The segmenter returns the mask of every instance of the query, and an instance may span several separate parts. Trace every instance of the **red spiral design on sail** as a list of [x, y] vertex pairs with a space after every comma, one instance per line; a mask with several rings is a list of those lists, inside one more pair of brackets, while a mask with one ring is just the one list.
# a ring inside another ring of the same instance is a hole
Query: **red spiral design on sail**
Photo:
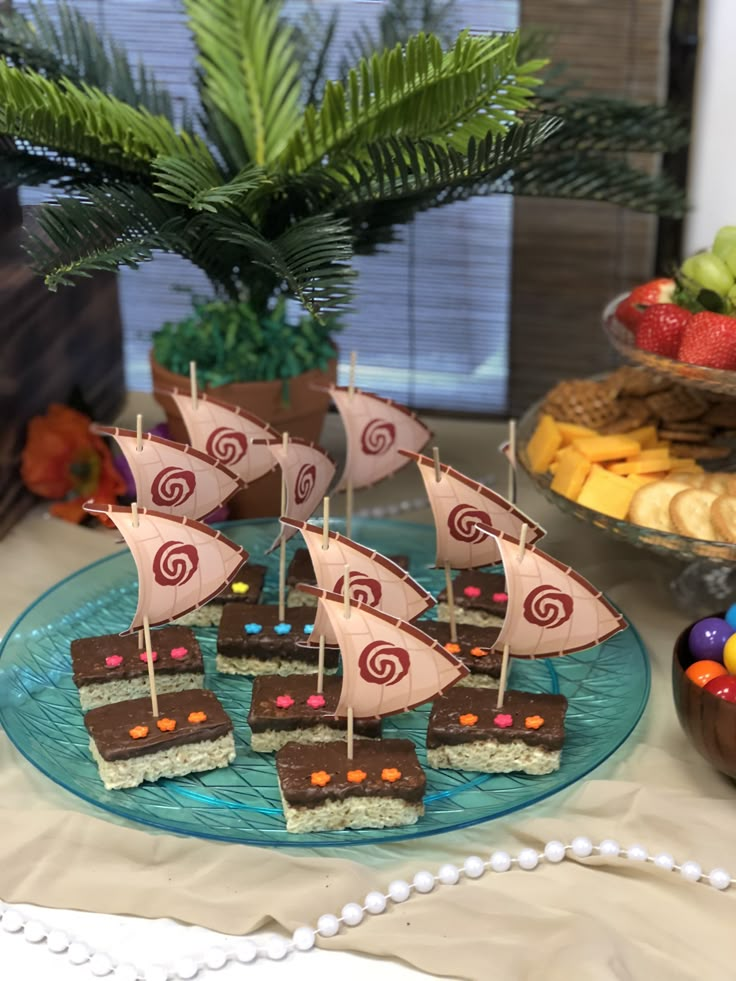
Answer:
[[477, 545], [489, 537], [475, 526], [480, 523], [487, 525], [493, 525], [489, 515], [484, 511], [463, 502], [455, 506], [448, 516], [447, 523], [450, 534], [455, 540]]
[[[378, 580], [356, 570], [349, 573], [350, 599], [365, 603], [372, 607], [378, 607], [382, 597], [382, 589], [381, 584]], [[334, 585], [334, 592], [342, 595], [344, 586], [344, 576], [341, 576]]]
[[199, 563], [199, 556], [195, 546], [176, 541], [167, 541], [159, 548], [153, 560], [152, 568], [155, 581], [161, 586], [178, 586], [187, 583], [197, 570]]
[[573, 600], [570, 595], [562, 592], [556, 587], [549, 585], [540, 585], [528, 593], [523, 604], [523, 615], [528, 622], [535, 625], [548, 628], [558, 627], [570, 619], [573, 611]]
[[358, 662], [358, 667], [361, 678], [368, 683], [389, 686], [397, 683], [407, 675], [410, 665], [410, 657], [408, 652], [404, 649], [392, 646], [387, 642], [378, 640], [368, 644], [359, 655]]
[[303, 464], [298, 472], [294, 486], [294, 493], [295, 503], [298, 505], [302, 504], [310, 495], [314, 489], [316, 481], [316, 468], [314, 464]]
[[242, 433], [227, 427], [218, 427], [211, 432], [206, 443], [206, 452], [222, 463], [228, 466], [236, 464], [246, 455], [248, 448], [247, 437]]
[[381, 455], [389, 451], [396, 441], [396, 429], [393, 423], [379, 419], [373, 419], [366, 424], [361, 434], [360, 441], [362, 452], [368, 455]]
[[196, 484], [196, 478], [193, 472], [183, 470], [175, 466], [169, 466], [160, 471], [153, 481], [151, 487], [151, 496], [153, 503], [159, 506], [175, 507], [181, 505], [193, 495]]

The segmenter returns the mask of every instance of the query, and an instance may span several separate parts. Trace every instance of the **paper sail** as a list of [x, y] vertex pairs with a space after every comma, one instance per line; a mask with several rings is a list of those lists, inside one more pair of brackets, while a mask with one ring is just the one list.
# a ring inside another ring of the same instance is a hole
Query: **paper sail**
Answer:
[[330, 391], [346, 431], [347, 441], [347, 456], [345, 470], [337, 486], [336, 491], [344, 490], [350, 478], [354, 489], [367, 487], [389, 476], [407, 464], [407, 460], [399, 453], [398, 447], [419, 451], [433, 435], [409, 409], [388, 399], [356, 389], [351, 394], [347, 388], [332, 387]]
[[[344, 593], [344, 566], [349, 565], [350, 598], [406, 621], [414, 619], [435, 605], [436, 600], [402, 568], [384, 556], [334, 531], [329, 532], [329, 548], [323, 548], [323, 528], [285, 517], [282, 524], [300, 531], [309, 550], [318, 586], [340, 595]], [[307, 647], [318, 644], [320, 635], [324, 636], [326, 644], [333, 646], [338, 643], [329, 620], [319, 605], [314, 625]]]
[[[321, 502], [335, 474], [336, 466], [331, 457], [319, 446], [299, 438], [291, 437], [285, 450], [281, 439], [269, 441], [267, 445], [270, 452], [281, 468], [286, 485], [286, 503], [285, 514], [299, 521], [304, 521], [310, 517]], [[283, 541], [287, 541], [297, 532], [298, 526], [284, 526], [280, 534], [266, 554], [272, 551]]]
[[500, 653], [508, 643], [510, 655], [522, 658], [550, 657], [578, 652], [600, 644], [628, 626], [624, 617], [614, 609], [598, 590], [574, 570], [533, 546], [526, 546], [519, 559], [519, 540], [488, 526], [478, 525], [481, 533], [496, 538], [504, 566], [508, 602], [504, 622], [492, 649]]
[[85, 504], [84, 509], [91, 513], [106, 514], [117, 527], [131, 551], [137, 568], [139, 585], [137, 608], [128, 633], [141, 628], [145, 614], [151, 626], [165, 624], [205, 604], [233, 581], [249, 554], [244, 549], [225, 538], [222, 533], [198, 522], [138, 507], [138, 525], [130, 508], [114, 505], [97, 505], [93, 501]]
[[440, 464], [441, 479], [437, 482], [434, 462], [431, 458], [401, 449], [401, 453], [417, 462], [430, 502], [436, 528], [436, 562], [439, 567], [447, 562], [452, 569], [467, 569], [496, 564], [500, 561], [500, 552], [495, 540], [478, 530], [479, 523], [491, 526], [519, 538], [522, 524], [528, 525], [527, 541], [531, 544], [546, 534], [544, 529], [500, 495], [445, 464]]
[[350, 618], [345, 618], [343, 596], [304, 584], [301, 589], [319, 597], [319, 606], [323, 608], [338, 639], [341, 652], [343, 673], [341, 695], [334, 715], [346, 718], [349, 707], [356, 718], [375, 718], [407, 711], [437, 696], [468, 674], [468, 669], [438, 643], [413, 625], [356, 601], [350, 600]]
[[[190, 392], [174, 389], [160, 389], [162, 394], [172, 398], [176, 405], [186, 426], [191, 443], [195, 448], [208, 454], [232, 470], [248, 485], [275, 468], [275, 461], [263, 442], [279, 437], [279, 433], [265, 421], [241, 408], [213, 398], [206, 393], [200, 393], [197, 398], [197, 408], [194, 409]], [[252, 442], [256, 439], [261, 441], [257, 446]]]
[[245, 486], [244, 482], [231, 470], [210, 456], [187, 445], [174, 442], [146, 433], [141, 439], [141, 450], [137, 450], [137, 433], [131, 430], [94, 425], [93, 432], [114, 438], [120, 447], [131, 470], [136, 487], [136, 500], [140, 505], [169, 514], [196, 519], [204, 517], [221, 507], [230, 497]]

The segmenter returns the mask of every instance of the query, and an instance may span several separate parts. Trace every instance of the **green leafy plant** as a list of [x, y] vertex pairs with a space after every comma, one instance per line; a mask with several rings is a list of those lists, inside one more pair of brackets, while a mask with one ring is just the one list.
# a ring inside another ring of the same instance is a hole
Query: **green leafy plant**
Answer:
[[[292, 344], [282, 345], [286, 296], [295, 296], [312, 316], [331, 325], [351, 300], [353, 252], [374, 250], [417, 213], [475, 195], [503, 192], [607, 200], [648, 211], [681, 211], [683, 194], [671, 182], [625, 166], [621, 134], [606, 122], [600, 106], [537, 96], [544, 59], [521, 57], [519, 34], [472, 36], [466, 31], [442, 46], [453, 5], [445, 0], [423, 0], [420, 6], [392, 0], [379, 23], [379, 37], [363, 32], [348, 49], [357, 59], [335, 80], [324, 79], [336, 22], [333, 14], [320, 30], [287, 22], [278, 0], [182, 0], [196, 47], [199, 103], [175, 119], [171, 99], [147, 68], [132, 65], [125, 53], [64, 2], [54, 19], [42, 4], [33, 4], [30, 16], [0, 15], [0, 184], [51, 183], [56, 197], [34, 212], [27, 245], [35, 268], [53, 290], [95, 270], [139, 265], [160, 251], [180, 254], [205, 272], [217, 297], [237, 309], [243, 335], [255, 343], [254, 323], [280, 325], [269, 338], [292, 366], [300, 342], [316, 344], [311, 357], [322, 358], [324, 336], [315, 325], [311, 335], [300, 321]], [[237, 332], [220, 308], [198, 305], [181, 330], [181, 343], [197, 328], [214, 343]], [[162, 358], [175, 358], [174, 332], [168, 327], [156, 347]], [[242, 371], [265, 371], [241, 352], [232, 343], [229, 355]], [[642, 139], [650, 118], [644, 112], [634, 125], [643, 149], [655, 149], [656, 138]], [[287, 368], [276, 358], [267, 370], [282, 378]], [[420, 32], [407, 37], [404, 33], [425, 24], [441, 34]]]

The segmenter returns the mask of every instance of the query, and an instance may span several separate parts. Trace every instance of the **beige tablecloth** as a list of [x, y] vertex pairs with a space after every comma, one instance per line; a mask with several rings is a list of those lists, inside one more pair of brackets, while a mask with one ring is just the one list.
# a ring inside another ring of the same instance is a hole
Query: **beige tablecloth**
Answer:
[[[672, 641], [688, 618], [676, 608], [668, 587], [673, 568], [560, 515], [525, 485], [519, 503], [549, 529], [547, 547], [603, 587], [637, 627], [652, 656], [652, 696], [642, 722], [627, 743], [586, 781], [525, 812], [464, 831], [383, 847], [312, 851], [267, 850], [154, 833], [108, 817], [52, 784], [25, 762], [0, 733], [0, 898], [10, 901], [152, 917], [169, 916], [229, 933], [241, 934], [272, 920], [289, 930], [387, 885], [390, 880], [501, 847], [541, 846], [549, 837], [569, 841], [575, 834], [613, 838], [700, 862], [706, 870], [719, 864], [736, 873], [735, 787], [701, 761], [683, 737], [673, 711], [669, 677]], [[736, 912], [736, 891], [723, 894], [656, 871], [650, 864], [603, 863], [595, 859], [525, 872], [492, 874], [417, 898], [323, 944], [401, 960], [441, 977], [519, 979], [638, 979], [651, 981], [734, 976], [729, 926]], [[65, 574], [116, 548], [106, 534], [53, 521], [36, 511], [1, 542], [0, 628], [6, 630], [13, 616]], [[478, 477], [503, 472], [494, 449], [503, 433], [499, 426], [439, 420], [435, 427], [445, 460]], [[356, 502], [358, 507], [420, 495], [418, 476], [409, 469]], [[407, 511], [406, 518], [428, 521], [428, 511]]]

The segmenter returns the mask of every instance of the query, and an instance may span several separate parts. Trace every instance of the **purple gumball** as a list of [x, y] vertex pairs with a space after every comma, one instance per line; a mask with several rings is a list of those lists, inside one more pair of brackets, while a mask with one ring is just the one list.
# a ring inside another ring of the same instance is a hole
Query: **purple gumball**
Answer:
[[723, 618], [709, 617], [695, 623], [691, 629], [688, 641], [689, 650], [694, 660], [712, 660], [723, 663], [723, 649], [727, 640], [735, 631]]

